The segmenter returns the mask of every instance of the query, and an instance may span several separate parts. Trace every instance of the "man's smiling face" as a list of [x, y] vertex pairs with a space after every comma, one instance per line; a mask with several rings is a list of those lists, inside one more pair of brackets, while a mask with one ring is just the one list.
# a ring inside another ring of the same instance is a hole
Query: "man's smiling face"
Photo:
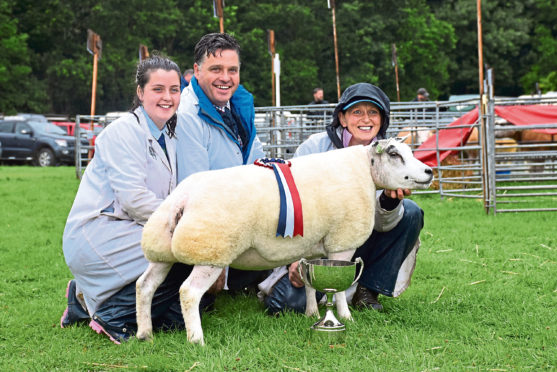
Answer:
[[240, 67], [239, 56], [235, 50], [217, 50], [215, 55], [206, 56], [201, 64], [194, 64], [194, 70], [195, 76], [201, 88], [213, 104], [221, 107], [226, 105], [238, 87], [240, 79]]

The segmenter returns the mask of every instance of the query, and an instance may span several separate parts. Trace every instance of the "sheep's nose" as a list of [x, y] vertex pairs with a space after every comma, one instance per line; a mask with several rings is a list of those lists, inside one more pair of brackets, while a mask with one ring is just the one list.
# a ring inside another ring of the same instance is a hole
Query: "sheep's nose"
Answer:
[[431, 175], [433, 174], [432, 169], [430, 168], [426, 168], [425, 171], [426, 174]]

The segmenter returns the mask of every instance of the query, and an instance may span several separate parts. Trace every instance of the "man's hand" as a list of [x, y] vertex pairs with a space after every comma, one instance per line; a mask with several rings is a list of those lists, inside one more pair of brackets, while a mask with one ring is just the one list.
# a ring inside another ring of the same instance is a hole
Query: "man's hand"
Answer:
[[216, 294], [221, 291], [223, 290], [225, 283], [225, 269], [223, 269], [220, 275], [213, 285], [209, 288], [207, 292], [212, 294]]
[[394, 190], [384, 189], [384, 192], [386, 196], [394, 199], [404, 200], [405, 196], [410, 196], [411, 194], [411, 190], [407, 189], [400, 189]]
[[304, 284], [298, 271], [299, 261], [297, 261], [290, 264], [288, 272], [289, 279], [292, 285], [297, 288], [300, 288], [304, 286]]

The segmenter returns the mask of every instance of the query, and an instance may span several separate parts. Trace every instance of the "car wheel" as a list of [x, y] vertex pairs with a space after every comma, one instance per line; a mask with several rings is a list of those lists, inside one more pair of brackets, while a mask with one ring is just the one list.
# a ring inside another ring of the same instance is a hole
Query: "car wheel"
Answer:
[[35, 165], [43, 167], [52, 166], [56, 165], [56, 160], [54, 155], [52, 151], [50, 149], [46, 148], [41, 148], [37, 153], [35, 159]]

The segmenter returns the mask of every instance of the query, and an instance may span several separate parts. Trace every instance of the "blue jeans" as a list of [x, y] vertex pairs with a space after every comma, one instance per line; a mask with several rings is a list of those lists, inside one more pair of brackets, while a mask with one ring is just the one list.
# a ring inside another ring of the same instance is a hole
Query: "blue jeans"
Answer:
[[[395, 228], [387, 232], [378, 232], [374, 230], [366, 242], [354, 252], [353, 259], [360, 256], [364, 262], [364, 269], [358, 283], [364, 287], [387, 296], [392, 296], [400, 267], [417, 242], [420, 232], [423, 227], [423, 210], [414, 202], [408, 199], [404, 199], [404, 213], [402, 218]], [[271, 315], [287, 310], [291, 310], [301, 313], [305, 312], [306, 297], [304, 288], [296, 288], [291, 285], [287, 274], [275, 284], [270, 295], [265, 298], [264, 303], [266, 309]]]

